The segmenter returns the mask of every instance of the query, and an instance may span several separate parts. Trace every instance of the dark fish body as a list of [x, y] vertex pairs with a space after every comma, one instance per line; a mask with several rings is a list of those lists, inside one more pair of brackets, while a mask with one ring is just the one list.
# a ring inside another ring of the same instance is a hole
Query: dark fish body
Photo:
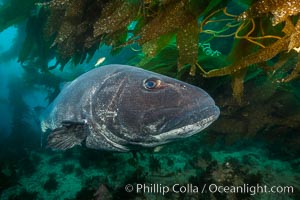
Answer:
[[127, 151], [140, 147], [152, 147], [170, 142], [178, 139], [187, 137], [199, 132], [209, 126], [219, 115], [219, 110], [212, 99], [204, 90], [172, 78], [148, 71], [135, 67], [123, 65], [107, 65], [90, 71], [80, 76], [64, 88], [47, 110], [41, 124], [43, 131], [50, 128], [52, 132], [48, 137], [48, 147], [55, 149], [60, 149], [65, 150], [74, 146], [84, 144], [87, 148], [117, 151]]

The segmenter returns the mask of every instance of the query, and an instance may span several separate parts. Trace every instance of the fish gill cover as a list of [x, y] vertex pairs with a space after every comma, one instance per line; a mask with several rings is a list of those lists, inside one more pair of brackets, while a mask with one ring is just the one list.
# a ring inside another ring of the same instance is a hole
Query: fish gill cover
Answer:
[[[1, 77], [7, 76], [8, 67], [7, 62], [17, 56], [19, 66], [22, 70], [22, 74], [15, 77], [8, 77], [7, 94], [1, 96], [1, 111], [6, 107], [11, 117], [9, 134], [0, 126], [0, 191], [1, 199], [204, 199], [300, 199], [299, 173], [300, 137], [300, 85], [299, 81], [300, 65], [300, 2], [296, 0], [225, 0], [76, 0], [3, 0], [0, 5], [0, 32], [16, 26], [18, 34], [9, 50], [1, 52]], [[205, 89], [215, 100], [221, 111], [220, 119], [203, 134], [194, 136], [179, 143], [170, 144], [161, 149], [145, 149], [138, 152], [120, 154], [94, 151], [85, 149], [75, 149], [64, 152], [52, 152], [40, 146], [40, 131], [37, 125], [38, 115], [43, 108], [34, 105], [38, 101], [43, 101], [44, 105], [52, 101], [60, 91], [64, 82], [73, 80], [84, 72], [101, 63], [105, 64], [116, 63], [134, 65], [152, 71], [182, 80]], [[188, 188], [188, 184], [200, 187], [211, 184], [222, 186], [256, 185], [279, 186], [293, 186], [293, 192], [259, 193], [254, 195], [249, 192], [240, 193], [204, 192], [170, 192], [163, 196], [160, 192], [153, 192], [155, 186], [166, 186], [170, 188], [177, 183]], [[128, 183], [135, 187], [139, 184], [145, 184], [152, 188], [152, 192], [127, 192], [124, 188]], [[3, 119], [8, 120], [8, 115], [3, 115]], [[36, 91], [41, 95], [36, 98]]]

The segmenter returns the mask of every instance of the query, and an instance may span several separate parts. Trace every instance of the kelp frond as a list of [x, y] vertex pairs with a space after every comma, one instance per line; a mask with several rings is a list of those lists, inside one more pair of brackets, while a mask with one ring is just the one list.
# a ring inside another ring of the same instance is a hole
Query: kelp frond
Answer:
[[[292, 50], [297, 52], [298, 56], [299, 58], [300, 37], [300, 2], [286, 0], [282, 1], [276, 0], [259, 0], [250, 7], [250, 8], [239, 15], [234, 15], [227, 12], [226, 8], [217, 10], [207, 17], [202, 21], [200, 31], [204, 33], [213, 35], [214, 38], [219, 37], [234, 37], [236, 41], [239, 40], [246, 40], [251, 44], [260, 48], [254, 52], [236, 59], [231, 65], [216, 69], [206, 72], [203, 68], [198, 65], [205, 77], [212, 77], [228, 75], [233, 75], [232, 84], [233, 94], [239, 102], [243, 91], [243, 81], [241, 81], [245, 74], [248, 67], [268, 61], [278, 55], [285, 53], [291, 53]], [[298, 62], [291, 73], [276, 82], [287, 82], [299, 76], [299, 59], [298, 57]], [[224, 26], [219, 30], [204, 29], [206, 25], [212, 23], [223, 23], [226, 22]], [[276, 65], [276, 70], [284, 64], [288, 60], [280, 60], [281, 64]], [[242, 51], [239, 49], [233, 47], [231, 55], [235, 55], [237, 51]], [[273, 67], [263, 67], [263, 69], [269, 71]], [[272, 26], [276, 26], [277, 30], [273, 30]], [[231, 32], [227, 33], [229, 29]], [[280, 32], [276, 31], [281, 30]]]
[[[62, 71], [65, 64], [72, 60], [74, 64], [82, 63], [89, 57], [103, 44], [112, 46], [112, 53], [116, 53], [125, 46], [138, 44], [144, 56], [139, 65], [147, 64], [170, 45], [176, 46], [177, 51], [174, 55], [178, 73], [183, 69], [188, 69], [190, 74], [195, 77], [198, 67], [205, 77], [212, 77], [228, 75], [232, 76], [232, 81], [233, 94], [237, 99], [241, 99], [243, 88], [243, 80], [246, 75], [249, 66], [259, 66], [265, 71], [272, 74], [284, 66], [285, 60], [283, 54], [300, 54], [300, 2], [295, 0], [260, 0], [256, 1], [240, 14], [232, 14], [226, 7], [228, 1], [182, 0], [167, 0], [163, 1], [147, 0], [68, 0], [30, 1], [8, 0], [0, 9], [1, 18], [0, 23], [0, 30], [15, 23], [27, 19], [27, 36], [18, 60], [23, 64], [27, 62], [33, 63], [43, 72], [47, 72], [59, 66]], [[208, 44], [215, 38], [225, 39], [230, 37], [233, 43], [225, 65], [221, 68], [208, 67], [202, 64], [203, 58], [207, 59], [211, 57], [224, 56], [223, 52], [217, 51], [213, 54], [211, 49], [203, 45]], [[297, 78], [299, 74], [299, 58], [298, 62], [292, 71], [284, 77], [279, 77], [278, 82], [286, 82]], [[13, 16], [9, 15], [7, 11], [14, 9], [19, 10], [23, 5], [23, 10]], [[280, 64], [276, 65], [269, 61], [278, 56]], [[208, 34], [209, 38], [203, 41], [199, 40], [203, 34]], [[54, 59], [58, 62], [52, 66], [48, 66], [49, 61]], [[203, 20], [199, 24], [199, 21], [203, 16]], [[205, 72], [208, 68], [213, 70]]]

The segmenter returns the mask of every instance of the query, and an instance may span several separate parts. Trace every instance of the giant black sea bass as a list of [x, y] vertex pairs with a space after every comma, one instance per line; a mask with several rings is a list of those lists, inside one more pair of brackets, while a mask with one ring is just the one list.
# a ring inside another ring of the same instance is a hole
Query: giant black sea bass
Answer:
[[188, 137], [203, 130], [219, 117], [220, 112], [213, 99], [203, 90], [199, 88], [172, 78], [148, 71], [135, 67], [124, 65], [106, 65], [92, 70], [80, 76], [65, 87], [54, 101], [48, 108], [42, 120], [41, 124], [43, 132], [50, 128], [51, 132], [48, 137], [48, 147], [54, 149], [65, 150], [73, 147], [77, 145], [83, 145], [89, 148], [103, 150], [126, 152], [141, 147], [152, 147]]

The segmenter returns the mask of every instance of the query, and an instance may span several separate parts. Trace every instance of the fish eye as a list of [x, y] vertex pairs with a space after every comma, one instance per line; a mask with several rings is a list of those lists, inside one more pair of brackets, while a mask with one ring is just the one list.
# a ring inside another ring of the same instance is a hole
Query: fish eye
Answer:
[[143, 84], [146, 89], [153, 89], [159, 87], [161, 81], [160, 80], [151, 78], [152, 79], [147, 79], [143, 82], [145, 83]]

